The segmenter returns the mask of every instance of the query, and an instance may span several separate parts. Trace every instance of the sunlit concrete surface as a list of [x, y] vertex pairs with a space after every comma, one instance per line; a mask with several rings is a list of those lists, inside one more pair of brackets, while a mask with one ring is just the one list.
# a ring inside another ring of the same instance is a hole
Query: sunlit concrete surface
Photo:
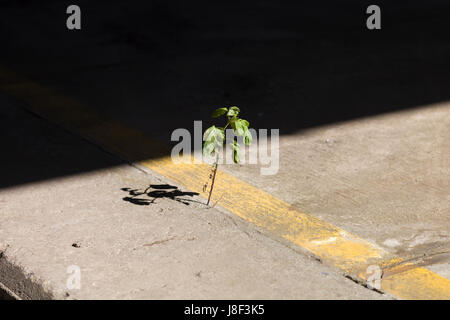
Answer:
[[302, 210], [355, 234], [409, 261], [415, 261], [448, 278], [450, 270], [450, 138], [450, 103], [426, 106], [413, 110], [394, 113], [307, 130], [280, 138], [280, 169], [276, 175], [266, 176], [260, 175], [258, 166], [226, 166], [227, 171], [294, 205]]
[[[133, 196], [131, 190], [147, 188], [151, 183], [155, 188], [168, 183], [157, 176], [144, 173], [129, 165], [124, 165], [96, 147], [14, 106], [9, 105], [10, 101], [2, 99], [2, 115], [11, 121], [2, 124], [2, 131], [21, 127], [23, 131], [11, 144], [33, 144], [33, 148], [22, 149], [22, 156], [30, 161], [45, 154], [48, 161], [35, 165], [35, 170], [63, 167], [70, 161], [72, 166], [90, 159], [114, 166], [107, 169], [0, 189], [0, 282], [22, 299], [281, 299], [386, 299], [390, 297], [368, 289], [347, 279], [343, 275], [311, 258], [263, 235], [249, 224], [231, 214], [206, 207], [203, 198], [181, 194], [174, 199], [167, 197], [156, 198], [154, 203], [149, 203], [153, 198], [145, 195]], [[73, 287], [74, 266], [80, 269], [80, 289]]]
[[[170, 134], [177, 128], [193, 129], [193, 120], [203, 120], [204, 127], [210, 124], [210, 110], [227, 105], [239, 105], [253, 128], [280, 129], [280, 169], [275, 176], [262, 176], [257, 165], [220, 166], [222, 170], [292, 205], [297, 209], [361, 237], [381, 249], [450, 279], [449, 243], [450, 223], [450, 102], [448, 2], [435, 0], [422, 10], [419, 1], [410, 1], [408, 9], [400, 4], [391, 4], [383, 15], [383, 30], [369, 34], [364, 27], [364, 9], [358, 1], [308, 4], [268, 1], [246, 2], [238, 11], [233, 3], [183, 4], [172, 6], [156, 1], [143, 9], [123, 1], [78, 1], [84, 15], [82, 32], [70, 33], [65, 27], [64, 5], [55, 1], [30, 2], [25, 5], [3, 4], [0, 11], [2, 44], [0, 72], [0, 89], [9, 94], [19, 87], [14, 101], [1, 99], [5, 125], [1, 130], [7, 155], [2, 158], [0, 200], [3, 221], [0, 226], [5, 261], [17, 261], [25, 267], [17, 273], [49, 281], [44, 286], [58, 298], [66, 297], [67, 265], [82, 263], [83, 290], [70, 292], [68, 297], [153, 298], [185, 297], [374, 298], [386, 298], [354, 284], [306, 257], [305, 252], [295, 252], [259, 233], [227, 211], [207, 210], [195, 202], [188, 205], [168, 199], [157, 199], [157, 205], [139, 206], [121, 199], [128, 195], [119, 188], [144, 188], [150, 183], [167, 183], [162, 177], [146, 176], [67, 132], [67, 126], [57, 129], [18, 110], [19, 105], [33, 111], [33, 102], [68, 103], [96, 112], [102, 120], [119, 122], [132, 129], [170, 144]], [[31, 284], [30, 297], [47, 297], [45, 292]], [[45, 89], [21, 97], [36, 84]], [[168, 268], [180, 276], [171, 278], [161, 273]], [[130, 160], [135, 163], [150, 158], [146, 153]], [[47, 92], [54, 92], [65, 99], [58, 100]], [[247, 273], [237, 261], [246, 261]], [[148, 279], [142, 283], [133, 271]], [[229, 273], [220, 268], [230, 262]], [[73, 114], [84, 114], [75, 108]]]

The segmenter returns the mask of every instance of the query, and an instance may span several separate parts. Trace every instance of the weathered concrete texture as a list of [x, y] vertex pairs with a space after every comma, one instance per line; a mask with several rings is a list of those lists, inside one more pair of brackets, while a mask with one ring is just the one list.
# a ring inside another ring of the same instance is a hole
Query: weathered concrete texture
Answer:
[[450, 264], [449, 254], [450, 247], [450, 103], [443, 104], [327, 126], [282, 137], [280, 141], [280, 171], [274, 176], [260, 176], [257, 166], [229, 166], [225, 169], [235, 175], [294, 205], [305, 212], [310, 213], [376, 244], [393, 253], [426, 266], [437, 264], [441, 266], [432, 269], [445, 277], [449, 278]]
[[20, 300], [20, 297], [17, 295], [7, 287], [4, 284], [0, 283], [0, 300]]
[[[288, 5], [273, 1], [246, 2], [241, 9], [231, 3], [209, 2], [209, 6], [186, 3], [173, 7], [162, 5], [162, 1], [145, 9], [120, 1], [105, 5], [90, 1], [80, 1], [86, 17], [82, 32], [68, 33], [59, 14], [65, 10], [64, 4], [42, 6], [38, 3], [5, 6], [0, 12], [5, 50], [0, 53], [4, 62], [8, 67], [101, 113], [147, 134], [169, 142], [171, 132], [178, 127], [192, 129], [193, 120], [208, 120], [211, 109], [221, 105], [238, 104], [244, 111], [244, 116], [257, 128], [281, 128], [281, 168], [276, 176], [260, 176], [259, 168], [251, 166], [234, 166], [228, 170], [245, 181], [261, 188], [306, 212], [321, 218], [403, 257], [418, 260], [443, 276], [448, 277], [449, 197], [449, 78], [447, 73], [449, 61], [448, 22], [446, 1], [434, 1], [423, 11], [420, 1], [412, 1], [409, 13], [399, 4], [383, 7], [390, 18], [389, 28], [369, 34], [364, 25], [365, 10], [358, 1], [351, 1], [345, 6], [332, 1], [310, 5], [294, 2]], [[45, 229], [42, 222], [47, 216], [33, 215], [24, 205], [53, 217], [40, 199], [62, 199], [68, 203], [60, 205], [64, 213], [72, 205], [76, 208], [59, 218], [70, 221], [79, 216], [81, 220], [73, 222], [77, 228], [97, 216], [107, 228], [122, 222], [122, 211], [142, 210], [135, 223], [149, 225], [145, 218], [150, 211], [158, 230], [148, 235], [149, 241], [162, 241], [168, 235], [158, 229], [158, 213], [151, 207], [136, 207], [128, 203], [116, 202], [121, 187], [144, 187], [148, 182], [114, 185], [115, 178], [106, 184], [105, 172], [100, 178], [71, 178], [75, 184], [90, 180], [89, 192], [97, 192], [110, 202], [104, 203], [64, 180], [51, 182], [55, 194], [46, 194], [47, 185], [25, 186], [3, 191], [14, 200], [31, 197], [35, 204], [9, 204], [9, 217], [24, 216], [23, 223], [33, 218], [49, 240], [53, 231]], [[65, 141], [47, 132], [45, 140], [58, 144], [58, 148], [39, 149], [30, 137], [26, 143], [14, 144], [8, 149], [20, 156], [21, 150], [36, 149], [32, 156], [5, 159], [4, 172], [12, 172], [19, 164], [23, 169], [2, 185], [8, 185], [105, 167], [118, 163], [101, 157], [90, 149], [78, 148], [75, 142], [65, 149]], [[407, 113], [395, 113], [308, 130], [299, 130], [315, 125], [410, 107]], [[103, 240], [88, 248], [68, 248], [76, 254], [88, 250], [89, 254], [105, 246]], [[183, 243], [199, 242], [176, 239], [145, 249], [151, 249]], [[125, 241], [109, 249], [122, 248], [122, 252], [130, 252], [131, 243]], [[320, 293], [297, 288], [296, 294], [310, 296]], [[161, 266], [152, 260], [162, 256], [141, 259], [149, 266]], [[170, 225], [185, 221], [165, 214]], [[175, 203], [183, 214], [194, 207]], [[65, 268], [72, 256], [62, 257], [60, 265]], [[48, 250], [59, 254], [64, 243]], [[37, 157], [40, 169], [35, 171], [31, 165]], [[100, 240], [106, 238], [101, 228], [97, 226]], [[14, 83], [15, 79], [1, 79], [2, 84]], [[218, 232], [217, 243], [228, 237]], [[105, 190], [94, 189], [95, 179]], [[304, 268], [311, 280], [321, 282]], [[425, 19], [411, 19], [411, 14], [421, 16]], [[21, 232], [36, 235], [25, 227]], [[53, 156], [52, 161], [46, 161], [46, 153]], [[232, 264], [229, 270], [236, 270], [238, 264]], [[277, 297], [280, 291], [272, 290], [271, 294]], [[56, 282], [65, 277], [63, 270]], [[206, 230], [196, 226], [201, 235]], [[7, 141], [17, 139], [13, 133]], [[92, 202], [82, 203], [84, 196]], [[299, 280], [309, 278], [296, 274]], [[177, 238], [183, 234], [178, 228]], [[251, 294], [241, 289], [240, 294]]]
[[[2, 256], [0, 260], [0, 281], [22, 298], [89, 299], [229, 299], [291, 299], [295, 298], [314, 299], [383, 299], [387, 297], [358, 285], [318, 262], [262, 235], [250, 225], [229, 214], [205, 207], [201, 199], [182, 194], [174, 199], [159, 197], [150, 205], [138, 205], [153, 199], [145, 195], [133, 196], [133, 191], [126, 188], [143, 190], [151, 184], [162, 185], [167, 183], [154, 176], [146, 174], [129, 165], [118, 165], [97, 171], [27, 184], [0, 190], [1, 213], [0, 218], [0, 239]], [[115, 162], [109, 155], [45, 122], [10, 107], [3, 100], [3, 106], [27, 124], [16, 122], [2, 123], [3, 128], [12, 130], [19, 128], [30, 133], [17, 136], [16, 144], [21, 138], [35, 141], [35, 148], [24, 149], [22, 156], [30, 159], [30, 168], [45, 170], [45, 163], [33, 163], [33, 157], [47, 150], [58, 150], [58, 155], [48, 153], [52, 167], [67, 165], [60, 161], [75, 151], [88, 153], [93, 161]], [[68, 267], [74, 265], [81, 269], [81, 289], [67, 289]], [[53, 148], [51, 144], [55, 136], [61, 142], [67, 141], [70, 147]], [[46, 139], [42, 138], [41, 132], [46, 132]], [[124, 197], [134, 198], [125, 202]], [[169, 192], [174, 189], [158, 189]], [[80, 162], [90, 160], [78, 158]]]

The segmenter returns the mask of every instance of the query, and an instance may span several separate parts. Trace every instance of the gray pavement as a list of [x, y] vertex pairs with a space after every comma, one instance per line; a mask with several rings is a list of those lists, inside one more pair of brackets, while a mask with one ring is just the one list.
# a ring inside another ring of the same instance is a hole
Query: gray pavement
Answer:
[[[409, 2], [411, 13], [418, 12], [429, 20], [419, 23], [407, 15], [398, 15], [405, 9], [399, 4], [388, 8], [386, 28], [376, 35], [361, 29], [364, 9], [353, 0], [347, 4], [311, 5], [303, 11], [295, 2], [285, 6], [269, 1], [255, 7], [251, 19], [231, 5], [210, 4], [207, 8], [213, 15], [189, 5], [170, 8], [160, 4], [146, 12], [118, 0], [109, 6], [105, 15], [101, 5], [80, 1], [87, 15], [85, 29], [77, 34], [64, 30], [64, 20], [50, 18], [65, 9], [48, 3], [44, 8], [36, 3], [22, 7], [11, 5], [0, 11], [5, 49], [0, 55], [9, 68], [86, 105], [104, 115], [168, 143], [172, 130], [180, 127], [192, 130], [194, 120], [202, 120], [208, 125], [210, 109], [237, 103], [255, 128], [279, 128], [282, 135], [280, 149], [280, 171], [275, 176], [260, 176], [258, 166], [234, 166], [224, 168], [230, 173], [311, 214], [361, 237], [392, 253], [419, 263], [449, 279], [450, 188], [449, 79], [448, 4], [443, 1], [430, 1], [426, 10], [419, 7], [419, 1]], [[146, 224], [154, 220], [157, 231], [144, 243], [119, 234], [110, 238], [98, 228], [100, 238], [114, 243], [125, 237], [118, 249], [131, 250], [151, 266], [160, 256], [143, 259], [144, 250], [181, 245], [206, 245], [210, 227], [196, 225], [204, 242], [186, 240], [182, 227], [172, 234], [168, 228], [192, 216], [194, 221], [224, 216], [214, 211], [163, 199], [157, 200], [175, 206], [188, 214], [160, 214], [154, 205], [138, 206], [122, 200], [122, 187], [144, 188], [150, 179], [115, 160], [78, 141], [42, 131], [46, 151], [42, 151], [26, 131], [30, 123], [24, 122], [14, 130], [4, 130], [13, 156], [5, 159], [4, 172], [15, 172], [14, 177], [5, 173], [1, 191], [16, 199], [8, 208], [22, 213], [26, 198], [34, 195], [35, 210], [50, 222], [57, 218], [39, 208], [43, 200], [65, 199], [60, 218], [85, 224], [86, 230], [94, 230], [89, 221], [124, 224]], [[218, 218], [211, 231], [225, 250], [231, 250], [229, 242], [223, 243], [234, 232], [251, 247], [258, 238], [289, 262], [297, 258], [290, 267], [268, 259], [266, 271], [273, 267], [273, 273], [261, 273], [279, 289], [257, 291], [272, 297], [335, 297], [337, 291], [314, 289], [312, 283], [320, 283], [322, 272], [300, 273], [312, 266], [325, 267], [255, 233], [250, 239]], [[236, 261], [230, 274], [216, 272], [218, 279], [209, 274], [204, 280], [214, 289], [213, 282], [236, 285], [236, 291], [222, 293], [229, 298], [235, 292], [252, 298], [252, 288], [263, 288], [258, 278], [244, 277], [253, 284], [245, 290], [226, 277], [243, 274]], [[53, 233], [56, 253], [62, 258], [53, 258], [64, 270], [52, 281], [63, 287], [64, 271], [71, 257]], [[182, 270], [188, 284], [202, 291], [187, 274], [200, 272], [200, 264]], [[122, 211], [154, 212], [150, 215], [130, 215], [137, 221], [123, 222]], [[248, 264], [252, 274], [258, 274], [257, 253], [252, 251]], [[7, 111], [4, 116], [13, 124], [25, 117]], [[169, 287], [160, 297], [177, 297], [175, 286]], [[37, 12], [32, 20], [14, 18], [27, 12]], [[175, 239], [142, 249], [140, 245], [169, 239], [173, 235]], [[334, 278], [338, 284], [360, 291], [346, 280]], [[232, 247], [240, 259], [249, 254], [245, 249]], [[92, 199], [83, 205], [67, 196], [73, 193], [80, 199]], [[65, 228], [68, 244], [78, 237]], [[21, 151], [38, 149], [28, 157], [21, 157]], [[181, 253], [182, 258], [167, 258], [170, 263], [189, 259]], [[104, 231], [119, 232], [113, 225], [106, 224]], [[44, 196], [49, 182], [55, 194]], [[0, 85], [15, 81], [0, 76]], [[107, 283], [92, 276], [88, 283]], [[23, 215], [41, 219], [26, 209]], [[341, 297], [352, 298], [359, 294], [343, 293]], [[290, 275], [282, 280], [277, 278], [276, 273]], [[94, 194], [106, 198], [105, 202], [94, 199]], [[71, 248], [74, 256], [83, 250]], [[38, 162], [40, 171], [29, 164]], [[37, 231], [34, 237], [45, 243]], [[212, 252], [204, 257], [214, 261]], [[109, 273], [115, 280], [119, 273]], [[80, 220], [69, 220], [81, 214]], [[287, 281], [292, 276], [300, 281]]]
[[408, 261], [418, 262], [450, 280], [450, 141], [449, 137], [450, 117], [450, 103], [443, 104], [326, 126], [285, 136], [280, 139], [280, 170], [276, 175], [266, 176], [259, 175], [259, 166], [225, 166], [228, 172], [270, 193], [300, 209], [359, 236]]
[[[169, 195], [156, 198], [153, 204], [149, 202], [154, 198], [144, 195], [132, 195], [135, 189], [143, 190], [153, 184], [152, 190], [165, 190], [169, 193], [172, 189], [156, 189], [168, 183], [157, 176], [144, 173], [131, 166], [121, 163], [99, 149], [51, 124], [26, 112], [11, 101], [2, 97], [2, 129], [9, 133], [17, 132], [13, 144], [10, 139], [2, 148], [14, 144], [31, 143], [34, 148], [21, 148], [21, 154], [9, 153], [10, 161], [28, 159], [27, 170], [56, 170], [85, 161], [98, 161], [108, 168], [0, 189], [1, 214], [0, 219], [0, 282], [21, 298], [88, 299], [385, 299], [390, 298], [365, 288], [315, 260], [263, 235], [251, 225], [231, 214], [206, 207], [203, 199], [182, 192], [172, 200]], [[80, 268], [80, 289], [69, 289], [74, 273], [74, 266]], [[8, 175], [20, 174], [20, 165]], [[32, 161], [37, 157], [43, 161]]]

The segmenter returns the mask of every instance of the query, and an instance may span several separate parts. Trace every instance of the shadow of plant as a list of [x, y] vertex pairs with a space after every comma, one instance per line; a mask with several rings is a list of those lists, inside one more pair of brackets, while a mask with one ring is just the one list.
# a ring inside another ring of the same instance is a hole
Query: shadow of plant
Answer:
[[[149, 205], [155, 203], [156, 199], [163, 198], [168, 198], [184, 204], [186, 205], [190, 205], [190, 202], [199, 202], [194, 200], [183, 198], [181, 198], [186, 196], [191, 197], [199, 194], [195, 192], [185, 192], [178, 190], [178, 187], [165, 184], [160, 185], [151, 185], [144, 190], [127, 188], [121, 188], [121, 190], [129, 193], [129, 196], [123, 198], [123, 200], [131, 203], [137, 205]], [[146, 198], [142, 198], [143, 195]]]

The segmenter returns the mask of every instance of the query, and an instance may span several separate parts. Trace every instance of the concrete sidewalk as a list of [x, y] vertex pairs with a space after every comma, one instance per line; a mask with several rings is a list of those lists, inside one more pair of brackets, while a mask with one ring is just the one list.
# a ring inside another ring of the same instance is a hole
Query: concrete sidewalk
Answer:
[[[295, 213], [291, 222], [295, 228], [299, 212], [326, 222], [325, 231], [341, 228], [340, 236], [350, 233], [394, 258], [394, 263], [420, 265], [422, 271], [432, 270], [437, 279], [434, 284], [444, 287], [446, 295], [427, 295], [436, 298], [450, 295], [449, 250], [450, 125], [449, 66], [448, 20], [445, 1], [436, 1], [423, 11], [419, 1], [410, 2], [411, 13], [420, 13], [420, 20], [411, 19], [400, 4], [384, 5], [392, 24], [381, 32], [368, 33], [363, 23], [364, 9], [356, 0], [345, 6], [329, 1], [305, 6], [296, 2], [286, 5], [272, 1], [247, 3], [241, 7], [226, 3], [164, 5], [162, 1], [141, 7], [130, 7], [126, 1], [117, 1], [106, 7], [97, 2], [79, 1], [86, 18], [81, 32], [67, 32], [64, 23], [64, 3], [7, 5], [0, 11], [5, 50], [1, 51], [0, 86], [2, 90], [29, 104], [29, 109], [60, 124], [65, 124], [104, 147], [135, 146], [140, 155], [128, 154], [128, 159], [136, 163], [153, 159], [152, 145], [133, 137], [148, 136], [169, 144], [171, 134], [177, 127], [192, 130], [193, 120], [203, 120], [204, 127], [208, 126], [210, 110], [218, 106], [236, 104], [242, 107], [243, 114], [255, 128], [280, 128], [280, 170], [275, 176], [260, 176], [259, 167], [252, 165], [221, 167], [229, 175], [267, 195], [270, 200], [247, 211], [267, 214], [266, 225], [278, 227], [271, 218], [287, 216], [285, 211], [268, 210], [274, 197]], [[104, 210], [113, 212], [103, 223], [109, 223], [115, 212], [142, 210], [152, 212], [156, 205], [138, 206], [139, 200], [121, 201], [128, 194], [120, 188], [142, 189], [151, 184], [165, 184], [146, 177], [129, 184], [121, 180], [120, 162], [71, 136], [34, 128], [31, 120], [3, 132], [9, 156], [3, 158], [1, 187], [15, 200], [38, 193], [37, 205], [50, 184], [55, 190], [47, 199], [63, 199], [75, 205], [73, 219], [90, 207], [89, 220]], [[156, 234], [148, 240], [131, 247], [155, 243], [144, 248], [168, 247], [185, 240], [179, 233]], [[196, 203], [188, 205], [159, 197], [155, 202], [159, 206], [167, 201], [203, 220], [215, 216]], [[426, 292], [420, 281], [410, 291], [411, 275], [403, 289], [414, 294]], [[337, 243], [334, 233], [319, 238], [309, 237], [310, 241]], [[279, 227], [280, 234], [304, 235], [303, 230]], [[183, 181], [193, 177], [192, 171], [187, 170], [177, 178], [181, 186]], [[22, 115], [5, 117], [7, 124], [22, 120]], [[177, 225], [183, 219], [177, 214], [166, 224]], [[14, 203], [17, 211], [22, 212], [30, 203]], [[74, 188], [81, 181], [92, 181], [85, 188]], [[118, 122], [127, 130], [112, 130]], [[80, 206], [75, 199], [92, 199]], [[351, 251], [347, 257], [359, 256], [357, 251]], [[103, 180], [102, 189], [92, 187]], [[330, 252], [343, 253], [329, 245]], [[235, 187], [229, 193], [239, 194]], [[23, 150], [31, 153], [24, 157]]]
[[[0, 218], [0, 282], [20, 298], [27, 299], [51, 298], [56, 299], [385, 299], [389, 297], [364, 288], [315, 260], [263, 235], [248, 223], [231, 214], [205, 207], [202, 199], [180, 191], [178, 196], [172, 197], [174, 189], [167, 189], [168, 182], [121, 163], [106, 153], [65, 131], [27, 113], [1, 97], [2, 131], [15, 138], [3, 140], [2, 150], [11, 150], [6, 157], [10, 163], [22, 164], [27, 161], [28, 166], [9, 167], [9, 173], [3, 171], [2, 176], [20, 174], [20, 170], [63, 170], [67, 166], [82, 166], [89, 162], [103, 162], [105, 169], [20, 185], [0, 190], [1, 213]], [[156, 199], [145, 195], [134, 196], [133, 189], [143, 190], [151, 184]], [[80, 289], [68, 289], [67, 282], [71, 284], [78, 266], [80, 270]]]
[[222, 166], [223, 170], [289, 203], [298, 208], [373, 243], [407, 262], [415, 262], [450, 280], [450, 122], [450, 121], [450, 103], [441, 103], [420, 108], [320, 127], [280, 137], [280, 171], [274, 176], [260, 176], [258, 166]]

